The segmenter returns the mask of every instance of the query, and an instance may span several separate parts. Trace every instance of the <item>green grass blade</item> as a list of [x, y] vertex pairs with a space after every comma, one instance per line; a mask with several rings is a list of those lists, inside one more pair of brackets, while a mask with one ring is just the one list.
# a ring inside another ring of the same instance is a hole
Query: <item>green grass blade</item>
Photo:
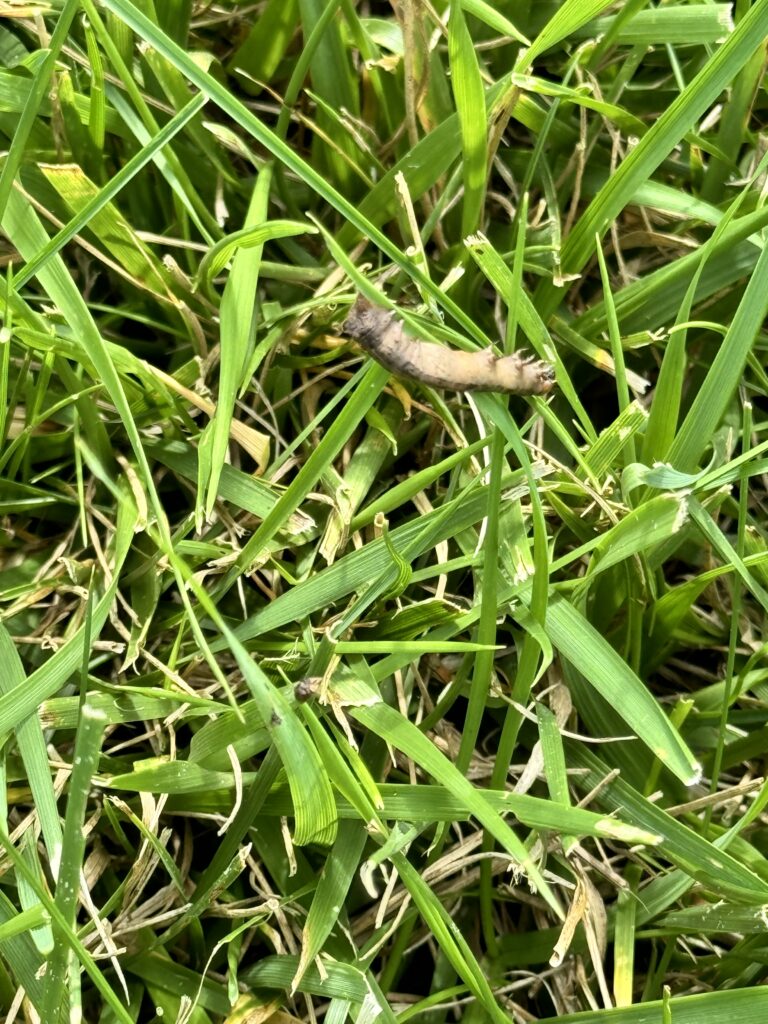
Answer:
[[448, 41], [452, 86], [462, 139], [464, 192], [461, 230], [464, 237], [476, 230], [481, 218], [484, 201], [486, 177], [486, 137], [485, 96], [479, 67], [472, 39], [467, 29], [460, 0], [451, 0]]
[[733, 397], [757, 333], [768, 311], [768, 253], [764, 247], [723, 341], [719, 347], [705, 378], [669, 450], [668, 459], [682, 472], [695, 470], [726, 410]]
[[64, 825], [61, 861], [58, 865], [55, 902], [61, 918], [54, 923], [58, 941], [48, 962], [45, 997], [46, 1017], [53, 1017], [62, 999], [71, 941], [61, 936], [61, 928], [65, 926], [74, 937], [75, 918], [80, 888], [80, 875], [85, 844], [83, 826], [92, 777], [98, 763], [102, 736], [106, 720], [102, 713], [85, 704], [82, 710], [75, 741], [72, 771]]
[[693, 756], [648, 690], [626, 663], [593, 626], [565, 598], [557, 597], [550, 601], [547, 612], [546, 629], [553, 644], [560, 652], [618, 712], [627, 724], [661, 761], [679, 778], [687, 784], [697, 781], [700, 776], [700, 768]]

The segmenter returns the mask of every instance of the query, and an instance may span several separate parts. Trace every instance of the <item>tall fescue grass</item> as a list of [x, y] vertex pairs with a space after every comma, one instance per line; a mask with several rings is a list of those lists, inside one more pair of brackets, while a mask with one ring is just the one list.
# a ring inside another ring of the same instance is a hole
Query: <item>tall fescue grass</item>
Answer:
[[[765, 48], [768, 0], [723, 3], [485, 0], [208, 0], [13, 0], [0, 6], [0, 213], [5, 268], [0, 345], [0, 792], [0, 1003], [8, 1021], [227, 1024], [579, 1021], [583, 1024], [756, 1024], [768, 1019], [766, 760], [768, 741], [765, 316], [768, 305]], [[389, 374], [340, 331], [357, 293], [400, 311], [413, 334], [460, 350], [529, 351], [554, 364], [558, 386], [548, 398], [440, 391]]]

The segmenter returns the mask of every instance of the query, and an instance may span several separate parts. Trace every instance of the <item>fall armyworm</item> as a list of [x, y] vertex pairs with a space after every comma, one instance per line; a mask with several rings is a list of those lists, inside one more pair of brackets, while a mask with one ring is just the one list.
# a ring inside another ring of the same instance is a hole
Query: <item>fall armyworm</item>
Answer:
[[375, 359], [386, 368], [396, 374], [418, 380], [432, 387], [468, 391], [487, 391], [515, 394], [547, 394], [555, 383], [553, 368], [547, 363], [517, 354], [497, 358], [491, 351], [465, 352], [415, 338], [407, 334], [403, 325], [391, 311], [373, 304], [359, 295], [343, 324], [343, 332], [354, 339]]

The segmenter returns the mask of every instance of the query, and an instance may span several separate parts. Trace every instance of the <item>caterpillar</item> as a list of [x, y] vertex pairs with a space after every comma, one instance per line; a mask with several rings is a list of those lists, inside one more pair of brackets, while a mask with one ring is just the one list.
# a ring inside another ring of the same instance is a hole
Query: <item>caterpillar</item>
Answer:
[[391, 311], [375, 305], [359, 295], [342, 326], [342, 333], [352, 338], [379, 363], [395, 374], [420, 381], [432, 387], [465, 391], [483, 391], [522, 395], [547, 394], [555, 384], [554, 370], [550, 364], [517, 353], [499, 358], [489, 350], [466, 352], [415, 338], [407, 333], [403, 325]]

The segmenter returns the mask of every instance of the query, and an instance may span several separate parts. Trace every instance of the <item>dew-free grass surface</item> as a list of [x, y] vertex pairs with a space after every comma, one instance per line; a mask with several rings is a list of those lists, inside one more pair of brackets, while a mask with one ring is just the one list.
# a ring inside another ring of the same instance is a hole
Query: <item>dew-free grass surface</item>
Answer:
[[[768, 1019], [767, 623], [768, 603], [766, 371], [768, 288], [764, 69], [768, 3], [432, 0], [265, 0], [249, 3], [178, 0], [18, 0], [0, 5], [0, 210], [5, 276], [0, 303], [0, 792], [0, 1006], [8, 1021], [202, 1024], [580, 1021], [584, 1024], [756, 1024]], [[413, 334], [460, 349], [530, 350], [556, 367], [557, 387], [546, 399], [439, 391], [389, 375], [340, 330], [357, 292], [399, 308]]]

